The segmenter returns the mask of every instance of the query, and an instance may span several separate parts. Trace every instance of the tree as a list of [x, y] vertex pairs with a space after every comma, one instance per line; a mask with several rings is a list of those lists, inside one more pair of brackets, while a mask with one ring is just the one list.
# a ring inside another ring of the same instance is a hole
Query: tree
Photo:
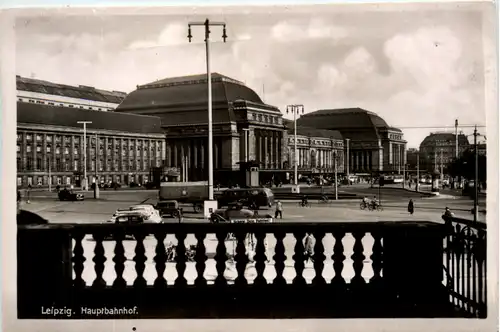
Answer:
[[[467, 151], [458, 159], [448, 165], [446, 171], [453, 177], [461, 177], [465, 178], [469, 180], [474, 180], [475, 176], [475, 155], [474, 150], [470, 150], [472, 151]], [[478, 155], [478, 172], [479, 182], [486, 183], [486, 177], [487, 161], [485, 155]]]

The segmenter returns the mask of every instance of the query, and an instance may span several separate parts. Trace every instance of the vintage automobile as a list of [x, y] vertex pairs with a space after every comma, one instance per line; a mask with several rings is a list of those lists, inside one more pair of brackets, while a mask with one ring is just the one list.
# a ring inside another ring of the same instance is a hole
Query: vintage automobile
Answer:
[[83, 201], [84, 199], [84, 195], [80, 193], [76, 193], [71, 190], [66, 189], [62, 189], [58, 194], [58, 197], [60, 201]]
[[118, 209], [108, 221], [109, 222], [116, 222], [117, 218], [122, 216], [126, 217], [127, 216], [132, 216], [137, 215], [141, 216], [144, 222], [161, 223], [162, 219], [159, 212], [153, 205], [149, 204], [140, 204], [136, 205], [132, 205], [127, 209]]
[[182, 217], [182, 208], [179, 207], [179, 203], [175, 200], [159, 200], [155, 207], [159, 212], [160, 216], [163, 217], [170, 216], [168, 217], [178, 218]]
[[264, 215], [260, 215], [254, 211], [242, 208], [241, 204], [235, 204], [237, 205], [232, 205], [226, 209], [218, 209], [212, 213], [209, 219], [211, 223], [232, 222], [273, 222], [272, 216], [268, 214]]

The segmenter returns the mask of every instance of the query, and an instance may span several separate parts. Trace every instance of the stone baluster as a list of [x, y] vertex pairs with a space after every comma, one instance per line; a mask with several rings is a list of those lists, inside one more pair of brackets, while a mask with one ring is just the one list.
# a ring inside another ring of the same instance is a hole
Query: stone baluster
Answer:
[[254, 258], [255, 262], [255, 266], [257, 273], [257, 275], [254, 281], [254, 285], [266, 285], [268, 280], [264, 277], [264, 273], [266, 265], [267, 258], [266, 251], [266, 246], [265, 242], [266, 238], [266, 233], [261, 231], [254, 234], [255, 235], [257, 242], [255, 254]]
[[175, 256], [176, 264], [176, 269], [178, 276], [174, 284], [179, 287], [183, 287], [187, 285], [187, 279], [185, 278], [186, 262], [187, 261], [186, 252], [185, 241], [187, 234], [183, 232], [179, 232], [175, 234], [178, 242], [176, 249], [176, 258]]
[[286, 285], [286, 280], [283, 276], [285, 266], [285, 262], [287, 258], [285, 254], [285, 249], [283, 241], [286, 235], [286, 232], [278, 232], [274, 234], [276, 239], [275, 254], [273, 257], [275, 270], [276, 270], [276, 276], [272, 283], [275, 285]]
[[244, 286], [248, 284], [248, 282], [244, 274], [249, 260], [246, 251], [245, 240], [246, 242], [247, 233], [239, 232], [235, 234], [237, 242], [235, 259], [236, 263], [237, 276], [235, 280], [235, 285], [240, 286]]
[[362, 285], [366, 283], [364, 279], [361, 274], [363, 269], [363, 262], [366, 257], [364, 255], [364, 250], [362, 242], [365, 232], [360, 231], [352, 232], [353, 238], [354, 236], [355, 242], [353, 248], [353, 255], [350, 257], [353, 261], [353, 267], [355, 275], [351, 280], [351, 285]]
[[84, 268], [84, 263], [86, 259], [84, 255], [84, 250], [82, 244], [83, 239], [85, 235], [83, 232], [79, 232], [72, 234], [75, 241], [75, 245], [74, 247], [72, 260], [75, 277], [73, 284], [74, 288], [79, 289], [83, 289], [86, 285], [84, 279], [83, 281], [82, 275]]
[[382, 236], [380, 232], [372, 232], [371, 234], [374, 240], [373, 248], [372, 250], [372, 254], [370, 257], [372, 261], [372, 267], [374, 274], [370, 280], [370, 284], [379, 284], [382, 280], [381, 274], [382, 266], [382, 250], [383, 250], [381, 242]]
[[296, 241], [293, 258], [294, 262], [294, 267], [296, 272], [296, 276], [293, 280], [293, 285], [305, 285], [307, 280], [303, 277], [303, 273], [305, 266], [305, 256], [304, 252], [305, 248], [304, 247], [303, 240], [305, 236], [305, 232], [301, 232], [294, 233], [294, 238], [295, 236]]
[[134, 235], [136, 240], [135, 255], [133, 259], [135, 263], [135, 268], [137, 276], [133, 284], [133, 286], [137, 288], [142, 288], [147, 286], [147, 282], [143, 275], [145, 268], [145, 263], [147, 260], [145, 253], [145, 248], [143, 242], [145, 238], [145, 234], [139, 232]]
[[115, 272], [116, 273], [116, 277], [113, 283], [113, 288], [122, 289], [126, 288], [126, 281], [123, 277], [123, 273], [125, 268], [125, 263], [127, 259], [125, 255], [125, 250], [123, 245], [123, 241], [125, 237], [124, 231], [118, 231], [115, 235], [116, 244], [114, 250], [115, 255], [113, 259]]
[[157, 273], [157, 277], [154, 282], [154, 288], [166, 288], [167, 282], [164, 277], [164, 273], [166, 269], [166, 265], [167, 259], [166, 250], [164, 242], [167, 234], [163, 231], [157, 231], [154, 235], [157, 241], [155, 252], [156, 254], [154, 258], [155, 266]]
[[98, 288], [103, 288], [107, 285], [103, 278], [103, 274], [105, 266], [104, 264], [107, 259], [105, 255], [105, 251], [103, 245], [103, 241], [104, 237], [103, 234], [94, 234], [94, 238], [96, 242], [93, 261], [94, 263], [94, 269], [96, 274], [96, 278], [93, 283], [91, 287]]
[[199, 233], [194, 233], [197, 240], [197, 244], [195, 258], [196, 262], [195, 266], [197, 273], [197, 277], [194, 282], [195, 286], [202, 287], [207, 285], [207, 282], [204, 276], [204, 272], [206, 268], [206, 262], [207, 258], [206, 253], [206, 249], [204, 241], [206, 234], [201, 232]]
[[345, 280], [342, 275], [344, 265], [344, 261], [346, 257], [344, 254], [344, 247], [342, 241], [345, 235], [345, 231], [340, 230], [333, 233], [333, 237], [335, 238], [335, 244], [333, 250], [333, 254], [331, 257], [333, 261], [333, 265], [335, 273], [335, 275], [331, 282], [333, 284], [341, 286], [345, 284]]
[[314, 263], [315, 276], [312, 282], [315, 285], [323, 285], [327, 283], [322, 274], [324, 267], [324, 261], [326, 257], [324, 254], [324, 249], [323, 240], [325, 233], [321, 231], [316, 231], [318, 232], [314, 232], [315, 243], [314, 250], [314, 257], [313, 255]]
[[218, 232], [216, 235], [218, 242], [216, 250], [216, 254], [214, 258], [216, 262], [217, 277], [214, 282], [214, 285], [220, 287], [227, 285], [227, 281], [224, 276], [224, 272], [226, 268], [227, 252], [225, 242], [226, 237], [228, 233], [222, 232]]

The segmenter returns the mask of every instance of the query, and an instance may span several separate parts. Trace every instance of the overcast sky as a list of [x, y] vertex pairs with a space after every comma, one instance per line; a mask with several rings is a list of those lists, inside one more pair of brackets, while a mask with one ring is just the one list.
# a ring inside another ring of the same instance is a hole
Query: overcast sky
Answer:
[[[407, 127], [432, 126], [453, 126], [456, 118], [463, 124], [485, 124], [484, 79], [484, 44], [492, 42], [491, 35], [484, 26], [481, 11], [471, 9], [449, 10], [384, 10], [381, 4], [376, 11], [361, 10], [363, 5], [355, 5], [352, 10], [319, 7], [314, 13], [297, 10], [284, 10], [258, 14], [241, 10], [239, 14], [209, 15], [212, 19], [226, 21], [228, 42], [221, 43], [222, 30], [212, 28], [212, 70], [244, 82], [261, 96], [266, 103], [279, 107], [284, 112], [286, 105], [292, 103], [304, 104], [307, 112], [327, 108], [361, 107], [379, 114], [390, 125], [402, 128], [409, 147], [416, 147], [430, 131], [444, 131], [437, 128], [412, 129]], [[98, 88], [131, 92], [137, 85], [168, 77], [206, 73], [203, 28], [193, 28], [193, 43], [187, 41], [187, 22], [206, 18], [198, 8], [198, 15], [188, 15], [195, 12], [186, 10], [187, 15], [67, 16], [48, 15], [17, 19], [16, 67], [18, 75], [73, 85], [90, 85]], [[463, 129], [469, 135], [471, 129]]]

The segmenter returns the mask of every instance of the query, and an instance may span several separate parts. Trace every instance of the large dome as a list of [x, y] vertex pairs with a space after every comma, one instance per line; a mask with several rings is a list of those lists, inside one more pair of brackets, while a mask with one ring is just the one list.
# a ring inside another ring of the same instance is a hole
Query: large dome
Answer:
[[[118, 107], [116, 111], [124, 111], [130, 109], [139, 109], [165, 107], [169, 107], [184, 104], [206, 104], [208, 101], [208, 94], [207, 77], [205, 73], [202, 75], [197, 75], [169, 78], [138, 86], [136, 90], [130, 93]], [[216, 73], [211, 74], [212, 88], [212, 97], [213, 103], [225, 103], [232, 102], [236, 100], [244, 100], [259, 104], [264, 104], [260, 97], [251, 89], [241, 82], [223, 75]]]
[[348, 108], [344, 109], [325, 109], [306, 114], [297, 121], [305, 126], [323, 129], [356, 129], [379, 128], [389, 128], [389, 125], [380, 117], [375, 113], [359, 108]]
[[379, 130], [389, 130], [401, 132], [399, 129], [390, 127], [384, 120], [375, 113], [359, 108], [347, 108], [345, 109], [325, 109], [306, 114], [300, 117], [297, 122], [299, 125], [309, 127], [320, 129], [337, 130], [341, 132], [344, 137], [359, 141], [374, 141], [380, 139]]
[[[159, 116], [162, 120], [162, 126], [205, 125], [207, 121], [208, 87], [206, 74], [169, 78], [142, 85], [128, 95], [115, 111], [129, 113]], [[237, 101], [244, 101], [252, 106], [279, 113], [277, 108], [263, 103], [260, 97], [251, 89], [241, 82], [217, 73], [211, 74], [212, 88], [213, 123], [227, 123], [236, 121], [237, 117], [230, 103]]]

